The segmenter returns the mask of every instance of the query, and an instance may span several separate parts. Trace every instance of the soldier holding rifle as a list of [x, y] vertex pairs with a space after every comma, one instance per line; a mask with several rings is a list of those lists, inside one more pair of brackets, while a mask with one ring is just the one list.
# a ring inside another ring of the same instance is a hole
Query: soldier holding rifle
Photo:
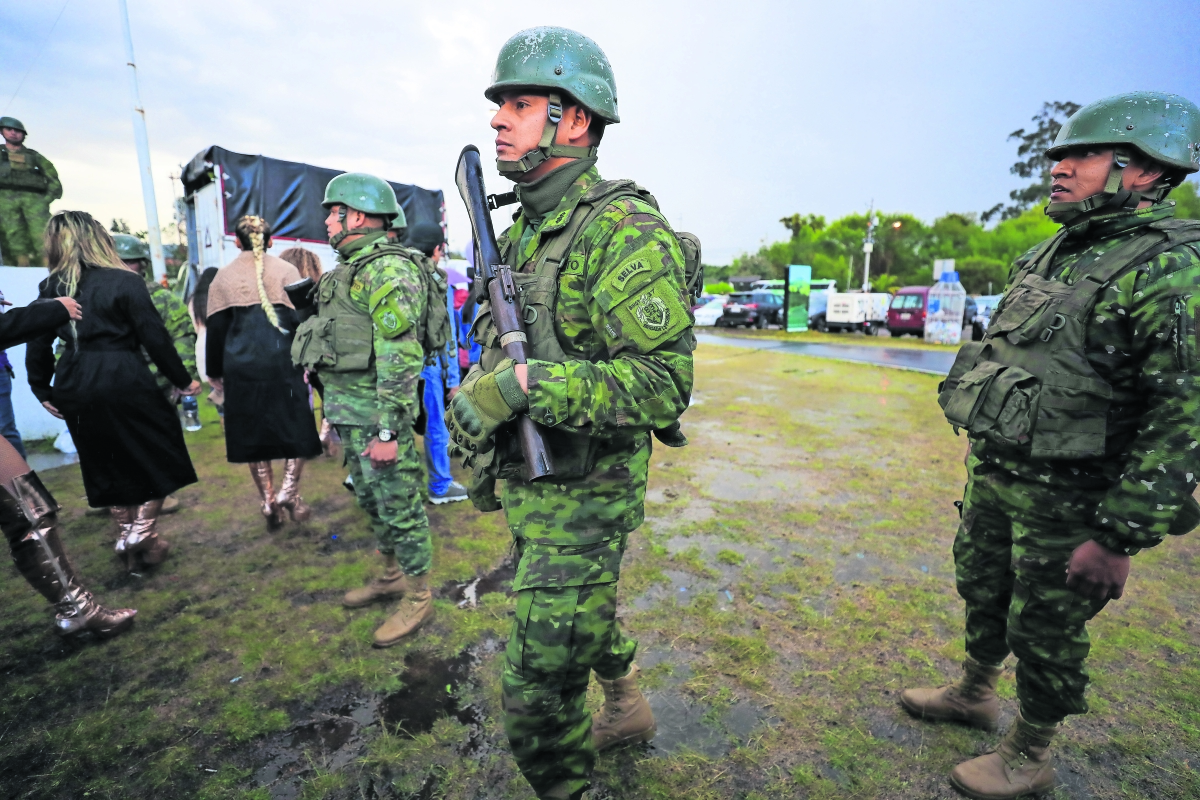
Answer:
[[[505, 479], [500, 499], [515, 541], [518, 563], [513, 587], [519, 600], [502, 679], [506, 729], [518, 764], [540, 798], [579, 798], [588, 788], [597, 750], [625, 741], [645, 741], [655, 734], [654, 715], [637, 687], [636, 642], [624, 635], [616, 619], [616, 589], [627, 537], [643, 520], [652, 431], [672, 428], [691, 398], [694, 341], [685, 285], [685, 261], [678, 239], [650, 197], [630, 181], [602, 181], [594, 163], [605, 125], [618, 123], [614, 75], [603, 51], [588, 37], [563, 28], [536, 28], [518, 33], [502, 47], [487, 97], [500, 106], [493, 119], [499, 172], [515, 182], [520, 211], [497, 245], [502, 265], [486, 264], [491, 222], [479, 219], [482, 197], [467, 200], [480, 250], [480, 306], [472, 331], [485, 350], [446, 412], [451, 437], [480, 480]], [[592, 670], [605, 692], [605, 707], [593, 720], [584, 703]], [[482, 193], [482, 181], [470, 181], [472, 151], [469, 147], [460, 161], [459, 185], [465, 196]], [[497, 303], [516, 307], [524, 330], [509, 331]], [[471, 494], [481, 511], [498, 508], [493, 494]]]

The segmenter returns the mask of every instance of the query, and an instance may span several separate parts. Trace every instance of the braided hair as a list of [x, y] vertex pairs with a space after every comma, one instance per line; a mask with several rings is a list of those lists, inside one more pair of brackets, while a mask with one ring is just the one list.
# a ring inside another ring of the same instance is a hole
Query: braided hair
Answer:
[[251, 215], [245, 215], [238, 220], [235, 227], [235, 233], [243, 248], [251, 249], [255, 258], [257, 289], [261, 305], [273, 327], [283, 332], [278, 316], [268, 296], [264, 281], [264, 254], [270, 240], [272, 229], [270, 224], [262, 217]]

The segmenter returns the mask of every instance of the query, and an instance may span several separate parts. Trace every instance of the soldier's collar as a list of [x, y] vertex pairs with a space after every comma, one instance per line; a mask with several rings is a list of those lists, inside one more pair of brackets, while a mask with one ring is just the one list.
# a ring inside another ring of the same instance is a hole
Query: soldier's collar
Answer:
[[575, 209], [588, 189], [600, 180], [600, 175], [593, 162], [571, 185], [553, 211], [546, 215], [538, 227], [538, 232], [548, 232], [561, 229], [568, 223]]
[[1067, 236], [1072, 239], [1086, 239], [1107, 238], [1164, 219], [1175, 216], [1175, 202], [1167, 200], [1142, 209], [1122, 209], [1117, 211], [1087, 216], [1082, 220], [1068, 227]]

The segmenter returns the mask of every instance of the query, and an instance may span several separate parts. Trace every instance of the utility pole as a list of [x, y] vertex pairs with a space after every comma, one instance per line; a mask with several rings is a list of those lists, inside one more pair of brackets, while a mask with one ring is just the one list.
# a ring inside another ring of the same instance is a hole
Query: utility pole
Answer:
[[870, 292], [869, 275], [870, 263], [874, 242], [874, 230], [878, 223], [878, 219], [873, 210], [873, 199], [872, 201], [868, 216], [867, 234], [863, 245], [864, 261], [863, 285], [862, 289], [864, 293]]
[[141, 103], [126, 0], [118, 0], [129, 72], [131, 97], [133, 105], [133, 123], [146, 216], [149, 242], [153, 272], [156, 279], [161, 279], [166, 273], [153, 181], [144, 108]]

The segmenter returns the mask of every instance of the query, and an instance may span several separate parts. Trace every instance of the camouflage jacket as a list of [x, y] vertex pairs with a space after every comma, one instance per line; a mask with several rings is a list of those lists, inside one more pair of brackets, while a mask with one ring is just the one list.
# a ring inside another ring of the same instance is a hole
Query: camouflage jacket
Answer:
[[[48, 181], [48, 186], [44, 194], [48, 202], [52, 202], [61, 198], [63, 193], [61, 182], [55, 167], [47, 158], [38, 152], [27, 147], [21, 146], [15, 152], [7, 150], [4, 144], [0, 142], [0, 147], [6, 150], [5, 156], [23, 156], [29, 161], [38, 165]], [[5, 191], [4, 187], [0, 185], [0, 191]]]
[[[420, 376], [424, 363], [424, 352], [415, 325], [396, 337], [388, 337], [373, 323], [373, 362], [367, 370], [360, 372], [339, 372], [321, 371], [320, 376], [325, 388], [323, 403], [325, 417], [335, 424], [399, 431], [412, 424], [419, 410], [417, 393]], [[381, 235], [369, 235], [341, 248], [338, 265], [322, 276], [321, 281], [345, 280], [350, 282], [350, 299], [366, 318], [370, 318], [370, 298], [390, 285], [397, 306], [409, 320], [421, 319], [426, 299], [426, 291], [417, 265], [407, 258], [396, 255], [386, 255], [370, 261], [363, 267], [357, 265], [387, 239]]]
[[[185, 304], [168, 289], [152, 279], [147, 279], [146, 284], [155, 307], [174, 343], [175, 348], [185, 367], [194, 380], [200, 380], [196, 362], [196, 334], [192, 321]], [[159, 371], [143, 348], [143, 355], [158, 385], [165, 393], [169, 393], [175, 388], [171, 381], [159, 373]]]
[[[625, 534], [642, 524], [650, 449], [650, 431], [671, 425], [689, 405], [693, 379], [692, 352], [695, 345], [683, 271], [684, 261], [678, 242], [662, 215], [643, 200], [626, 197], [612, 202], [577, 238], [560, 268], [556, 298], [552, 301], [555, 334], [566, 356], [562, 361], [529, 359], [529, 415], [554, 430], [586, 434], [596, 450], [594, 465], [584, 477], [535, 482], [506, 481], [502, 496], [507, 520], [523, 552], [514, 587], [599, 583], [616, 580]], [[567, 227], [586, 190], [601, 179], [594, 166], [576, 180], [554, 210], [546, 214], [531, 236], [527, 234], [528, 219], [523, 209], [499, 243], [517, 272], [530, 273], [555, 233]], [[652, 303], [661, 314], [653, 319], [638, 311], [639, 303]]]
[[[1008, 471], [1021, 479], [1044, 484], [1103, 491], [1094, 519], [1095, 540], [1112, 550], [1131, 554], [1160, 543], [1168, 533], [1182, 533], [1195, 524], [1196, 505], [1191, 496], [1200, 470], [1200, 353], [1196, 336], [1200, 313], [1200, 243], [1177, 247], [1127, 271], [1101, 292], [1087, 331], [1086, 355], [1093, 368], [1112, 386], [1113, 394], [1107, 429], [1109, 457], [1088, 461], [1048, 461], [1016, 459], [999, 447], [981, 440], [973, 441], [973, 451], [982, 462]], [[1132, 239], [1145, 224], [1173, 216], [1173, 203], [1163, 203], [1145, 209], [1100, 215], [1078, 224], [1060, 246], [1045, 277], [1072, 283], [1074, 274], [1102, 254]], [[1016, 261], [1010, 274], [1010, 281], [1037, 251], [1035, 247]], [[1192, 522], [1181, 530], [1177, 526], [1190, 517]]]

